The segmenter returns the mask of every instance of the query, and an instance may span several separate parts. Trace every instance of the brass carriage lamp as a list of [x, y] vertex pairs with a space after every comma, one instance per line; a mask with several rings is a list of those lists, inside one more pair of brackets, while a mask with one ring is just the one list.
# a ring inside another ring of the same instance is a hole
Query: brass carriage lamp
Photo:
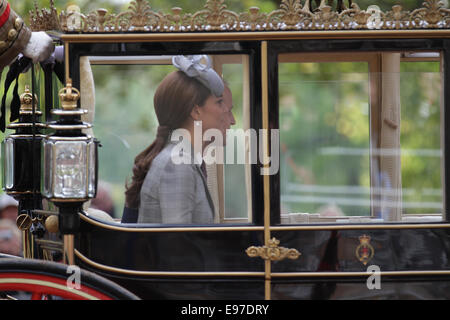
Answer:
[[80, 93], [77, 89], [72, 87], [72, 82], [68, 81], [65, 88], [61, 89], [59, 93], [61, 104], [61, 109], [52, 109], [52, 114], [59, 116], [59, 120], [47, 124], [48, 129], [54, 129], [55, 133], [44, 138], [42, 142], [42, 194], [60, 208], [59, 221], [60, 231], [64, 234], [74, 234], [79, 223], [78, 214], [84, 202], [95, 197], [97, 184], [97, 142], [94, 138], [82, 133], [82, 129], [89, 129], [91, 125], [80, 120], [82, 114], [88, 111], [78, 107], [78, 101], [80, 97]]
[[42, 113], [38, 109], [38, 100], [36, 95], [33, 96], [27, 85], [24, 92], [20, 97], [19, 120], [8, 125], [7, 129], [14, 129], [15, 132], [7, 136], [2, 142], [3, 167], [2, 178], [2, 186], [4, 191], [8, 194], [15, 197], [19, 200], [25, 201], [33, 195], [40, 192], [40, 146], [43, 136], [40, 130], [46, 126], [38, 121]]

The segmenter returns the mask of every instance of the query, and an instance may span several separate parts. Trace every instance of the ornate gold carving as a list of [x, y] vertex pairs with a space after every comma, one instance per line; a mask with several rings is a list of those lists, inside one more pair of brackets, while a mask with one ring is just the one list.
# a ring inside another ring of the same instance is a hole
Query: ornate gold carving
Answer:
[[427, 23], [427, 27], [431, 28], [435, 28], [440, 27], [439, 25], [442, 21], [442, 27], [447, 28], [449, 27], [450, 11], [449, 9], [443, 7], [443, 3], [438, 0], [428, 0], [423, 3], [424, 7], [413, 12], [418, 16], [417, 20], [423, 20]]
[[59, 23], [59, 19], [56, 8], [54, 6], [54, 1], [50, 0], [50, 9], [45, 8], [40, 10], [35, 0], [35, 10], [30, 12], [30, 25], [32, 30], [35, 31], [61, 30], [61, 27]]
[[207, 1], [204, 7], [205, 9], [198, 12], [192, 15], [191, 22], [191, 28], [194, 30], [216, 31], [233, 29], [240, 30], [239, 19], [239, 15], [232, 11], [226, 9], [226, 5], [224, 4], [224, 0], [207, 0]]
[[185, 25], [188, 25], [188, 22], [190, 18], [190, 15], [185, 15], [187, 14], [182, 15], [182, 9], [178, 7], [174, 7], [171, 14], [164, 15], [162, 20], [161, 21], [160, 31], [173, 31], [177, 32], [186, 30], [185, 29]]
[[149, 4], [144, 0], [137, 0], [131, 2], [129, 9], [128, 15], [130, 16], [129, 20], [132, 27], [137, 31], [146, 31], [146, 27], [151, 26], [149, 27], [154, 28], [159, 25], [162, 18], [161, 14], [153, 12]]
[[264, 246], [260, 247], [252, 246], [246, 249], [246, 252], [249, 257], [260, 257], [265, 260], [278, 261], [282, 260], [286, 258], [293, 260], [297, 259], [301, 254], [295, 249], [290, 249], [278, 246], [280, 241], [275, 238], [268, 240], [269, 246]]
[[311, 25], [315, 15], [310, 12], [309, 7], [303, 9], [300, 1], [296, 0], [283, 0], [280, 5], [280, 9], [271, 12], [268, 16], [267, 26], [271, 29], [276, 30], [296, 30], [300, 27], [307, 27]]
[[374, 254], [374, 249], [372, 245], [370, 243], [371, 237], [365, 234], [359, 237], [360, 244], [357, 247], [355, 252], [357, 259], [365, 265], [373, 258]]
[[[240, 30], [248, 30], [252, 31], [264, 29], [264, 25], [267, 19], [267, 14], [265, 13], [260, 13], [260, 9], [257, 7], [252, 7], [250, 8], [249, 8], [248, 12], [241, 13], [239, 16], [239, 24]], [[243, 21], [247, 21], [244, 24]]]
[[300, 31], [319, 30], [402, 29], [440, 29], [449, 27], [450, 10], [445, 8], [440, 0], [427, 0], [422, 3], [423, 7], [412, 11], [404, 11], [402, 7], [398, 5], [393, 6], [391, 11], [382, 12], [375, 6], [370, 6], [365, 10], [361, 10], [357, 4], [350, 1], [350, 8], [342, 6], [336, 10], [325, 4], [331, 2], [322, 0], [319, 6], [313, 11], [310, 6], [310, 0], [282, 0], [279, 9], [269, 13], [263, 13], [256, 7], [251, 7], [247, 12], [239, 13], [228, 10], [223, 0], [207, 0], [203, 9], [194, 13], [183, 13], [182, 9], [178, 7], [173, 8], [171, 13], [166, 14], [152, 10], [147, 0], [132, 0], [127, 11], [117, 14], [108, 13], [106, 9], [99, 9], [86, 15], [72, 10], [63, 11], [58, 15], [51, 0], [51, 9], [39, 10], [36, 5], [35, 12], [31, 12], [31, 27], [33, 31], [48, 30], [75, 31], [88, 33], [97, 32], [185, 32], [212, 31], [238, 31], [259, 30], [263, 31], [292, 30]]
[[[33, 110], [33, 96], [30, 90], [30, 89], [29, 85], [25, 85], [25, 89], [23, 94], [20, 95], [20, 114], [31, 114]], [[35, 106], [35, 110], [37, 114], [41, 114], [38, 110], [38, 100], [37, 95], [34, 96]]]
[[77, 102], [80, 98], [80, 94], [79, 90], [73, 87], [72, 88], [72, 83], [70, 79], [69, 81], [67, 81], [66, 87], [62, 88], [59, 92], [60, 102], [61, 100], [61, 106], [63, 110], [72, 110], [77, 109]]

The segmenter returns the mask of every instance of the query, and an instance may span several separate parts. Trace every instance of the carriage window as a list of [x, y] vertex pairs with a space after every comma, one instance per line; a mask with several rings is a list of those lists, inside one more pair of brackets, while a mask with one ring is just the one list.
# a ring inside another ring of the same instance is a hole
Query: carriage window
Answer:
[[441, 79], [439, 53], [359, 53], [326, 55], [285, 54], [279, 55], [279, 91], [281, 222], [286, 223], [301, 223], [404, 222], [441, 221], [443, 212], [442, 181], [441, 115]]
[[[153, 105], [153, 96], [158, 85], [167, 74], [176, 70], [171, 64], [171, 56], [148, 56], [144, 57], [90, 57], [95, 87], [95, 116], [93, 133], [100, 141], [102, 146], [99, 150], [99, 186], [109, 193], [114, 202], [113, 217], [120, 221], [125, 201], [125, 181], [130, 181], [134, 158], [154, 140], [158, 124]], [[236, 153], [246, 149], [239, 137], [226, 145], [223, 159], [217, 159], [219, 163], [207, 165], [207, 185], [215, 209], [214, 223], [251, 223], [251, 200], [250, 167], [244, 163], [226, 161], [225, 155], [233, 149]], [[249, 127], [248, 58], [244, 55], [211, 55], [214, 69], [223, 76], [232, 92], [233, 100], [233, 113], [236, 123], [231, 129], [245, 129]]]

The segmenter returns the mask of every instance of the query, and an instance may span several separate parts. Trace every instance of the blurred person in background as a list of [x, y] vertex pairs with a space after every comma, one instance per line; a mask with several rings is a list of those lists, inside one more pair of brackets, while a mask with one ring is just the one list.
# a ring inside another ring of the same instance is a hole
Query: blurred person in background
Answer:
[[14, 224], [15, 223], [18, 215], [18, 202], [12, 197], [6, 194], [2, 194], [0, 197], [0, 220], [3, 219], [11, 220]]
[[0, 253], [12, 255], [17, 256], [22, 256], [22, 238], [21, 233], [14, 222], [8, 219], [0, 219]]

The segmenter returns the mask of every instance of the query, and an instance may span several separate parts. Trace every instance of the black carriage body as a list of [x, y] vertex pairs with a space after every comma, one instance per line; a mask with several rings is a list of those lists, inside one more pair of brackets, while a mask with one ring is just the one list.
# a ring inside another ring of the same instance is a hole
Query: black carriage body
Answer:
[[[265, 178], [259, 174], [262, 164], [252, 164], [252, 224], [193, 226], [107, 223], [82, 215], [80, 231], [76, 236], [75, 247], [76, 263], [119, 284], [145, 299], [410, 299], [450, 299], [450, 213], [446, 206], [442, 223], [327, 224], [283, 225], [280, 220], [280, 173]], [[443, 38], [387, 36], [352, 37], [311, 39], [314, 35], [309, 34], [308, 39], [283, 32], [265, 39], [263, 33], [254, 32], [256, 39], [236, 33], [233, 40], [220, 40], [220, 34], [213, 40], [196, 40], [195, 34], [187, 41], [159, 41], [143, 36], [141, 41], [132, 40], [120, 41], [120, 35], [115, 35], [116, 40], [95, 41], [84, 35], [78, 39], [76, 34], [61, 37], [68, 50], [70, 75], [76, 88], [80, 85], [79, 60], [80, 56], [122, 56], [192, 54], [248, 54], [250, 63], [250, 123], [252, 128], [280, 129], [279, 114], [278, 54], [283, 53], [325, 53], [342, 52], [349, 53], [395, 51], [427, 51], [440, 52], [443, 61], [444, 91], [443, 133], [444, 165], [444, 204], [450, 201], [450, 174], [448, 169], [450, 156], [450, 117], [447, 111], [450, 105], [450, 40]], [[271, 261], [249, 257], [245, 250], [252, 246], [264, 246], [274, 236], [284, 248], [296, 248], [302, 254], [295, 260]], [[369, 265], [357, 259], [362, 236], [370, 236], [372, 256]], [[372, 264], [378, 266], [382, 281], [381, 288], [372, 291], [368, 286], [368, 266]], [[264, 123], [263, 97], [266, 93], [268, 99], [267, 124]], [[269, 188], [265, 190], [264, 185], [267, 181]]]
[[[439, 226], [423, 228], [412, 226], [405, 228], [391, 227], [370, 229], [366, 226], [354, 226], [352, 230], [321, 226], [306, 230], [284, 231], [273, 232], [272, 235], [287, 247], [298, 248], [302, 255], [295, 261], [288, 260], [271, 262], [271, 299], [289, 300], [294, 299], [308, 300], [337, 299], [449, 299], [450, 280], [447, 273], [450, 250], [448, 228]], [[183, 231], [168, 227], [166, 231], [151, 225], [118, 226], [83, 217], [80, 235], [76, 242], [76, 265], [101, 275], [123, 286], [143, 299], [265, 299], [264, 261], [246, 256], [246, 250], [250, 244], [262, 246], [264, 242], [263, 231], [246, 231], [218, 229], [203, 227], [210, 230]], [[368, 272], [368, 266], [355, 259], [355, 250], [358, 246], [361, 234], [369, 235], [373, 239], [372, 244], [375, 254], [369, 265], [377, 265], [379, 269]], [[382, 286], [378, 289], [368, 289], [367, 282], [375, 272], [380, 272]]]

